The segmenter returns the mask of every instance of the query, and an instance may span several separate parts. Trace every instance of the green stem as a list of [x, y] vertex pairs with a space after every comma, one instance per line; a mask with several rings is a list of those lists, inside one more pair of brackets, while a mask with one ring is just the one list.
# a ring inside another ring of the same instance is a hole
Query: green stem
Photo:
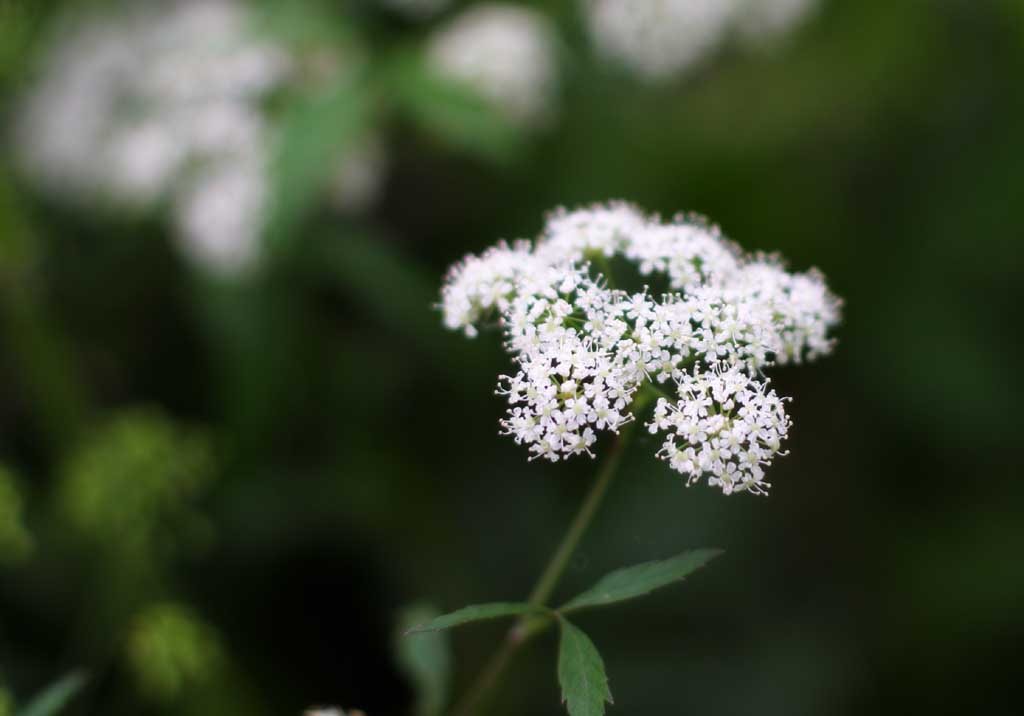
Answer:
[[[629, 441], [636, 423], [643, 408], [650, 399], [650, 394], [641, 391], [633, 402], [632, 411], [637, 418], [623, 429], [610, 448], [608, 454], [583, 502], [562, 541], [532, 590], [528, 599], [529, 604], [542, 606], [547, 602], [569, 563], [599, 507], [619, 467], [624, 450]], [[465, 695], [453, 711], [454, 716], [475, 716], [480, 705], [497, 683], [514, 654], [528, 641], [547, 626], [549, 617], [523, 617], [510, 630], [500, 649], [493, 655]]]
[[603, 499], [620, 463], [624, 445], [630, 431], [626, 428], [611, 447], [608, 455], [562, 541], [527, 599], [530, 604], [541, 606], [546, 603], [572, 557]]

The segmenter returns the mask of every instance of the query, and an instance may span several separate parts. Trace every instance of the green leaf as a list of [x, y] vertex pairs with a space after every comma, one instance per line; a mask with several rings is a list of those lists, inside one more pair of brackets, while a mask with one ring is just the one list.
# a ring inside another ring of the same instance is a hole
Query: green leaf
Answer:
[[266, 228], [266, 240], [273, 249], [280, 249], [286, 245], [299, 224], [316, 205], [347, 153], [352, 150], [369, 129], [373, 103], [364, 84], [352, 78], [343, 78], [327, 91], [295, 101], [283, 121], [271, 168], [271, 206]]
[[[399, 666], [415, 687], [415, 716], [441, 716], [447, 704], [450, 686], [452, 660], [448, 635], [442, 631], [423, 633], [416, 639], [396, 638], [394, 648]], [[399, 618], [399, 635], [416, 625], [436, 618], [439, 612], [431, 606], [417, 605], [404, 609]]]
[[605, 605], [623, 601], [645, 595], [659, 588], [681, 580], [722, 553], [721, 549], [698, 549], [689, 551], [665, 560], [649, 562], [613, 571], [602, 578], [592, 587], [566, 603], [559, 611], [565, 613], [584, 608]]
[[413, 627], [406, 632], [408, 634], [445, 629], [471, 622], [510, 616], [544, 613], [548, 612], [545, 608], [525, 603], [489, 603], [478, 605], [471, 605]]
[[16, 716], [56, 716], [84, 686], [87, 680], [86, 675], [80, 671], [73, 671], [47, 687], [18, 712]]
[[562, 700], [567, 706], [570, 716], [602, 716], [605, 711], [605, 702], [613, 703], [602, 658], [593, 643], [585, 633], [564, 619], [560, 619], [561, 635], [558, 664], [558, 677], [562, 692]]
[[391, 67], [391, 95], [400, 111], [425, 130], [454, 146], [496, 162], [507, 162], [518, 154], [523, 140], [522, 132], [472, 88], [434, 73], [416, 54], [400, 57]]

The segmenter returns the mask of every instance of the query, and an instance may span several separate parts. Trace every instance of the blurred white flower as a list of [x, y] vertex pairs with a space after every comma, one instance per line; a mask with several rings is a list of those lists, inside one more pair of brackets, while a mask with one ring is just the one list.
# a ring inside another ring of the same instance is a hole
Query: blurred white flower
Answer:
[[816, 10], [820, 0], [739, 0], [740, 4], [736, 20], [737, 28], [744, 37], [756, 43], [769, 42], [794, 30]]
[[657, 81], [684, 74], [714, 52], [735, 30], [748, 40], [762, 42], [776, 38], [792, 30], [811, 12], [819, 0], [629, 0], [580, 0], [591, 37], [598, 52], [609, 60], [621, 64], [643, 78]]
[[212, 164], [199, 174], [185, 191], [179, 196], [174, 208], [174, 216], [179, 243], [185, 252], [200, 265], [219, 273], [227, 275], [238, 273], [250, 267], [259, 257], [259, 237], [263, 225], [267, 188], [265, 164], [258, 154]]
[[149, 203], [169, 192], [190, 162], [215, 160], [225, 155], [248, 152], [261, 143], [263, 127], [259, 104], [263, 95], [284, 79], [288, 69], [288, 57], [276, 47], [256, 41], [245, 32], [247, 19], [242, 6], [230, 0], [193, 0], [161, 4], [141, 4], [123, 8], [123, 13], [76, 19], [55, 36], [55, 47], [19, 116], [16, 147], [25, 168], [48, 188], [86, 203], [100, 199], [133, 204]]
[[543, 124], [553, 112], [558, 79], [552, 27], [548, 19], [538, 12], [525, 7], [495, 3], [483, 3], [470, 7], [436, 32], [429, 42], [428, 53], [429, 62], [438, 73], [469, 86], [491, 103], [513, 122], [528, 125]]
[[[674, 382], [679, 402], [660, 400], [650, 429], [669, 433], [660, 455], [692, 482], [704, 475], [728, 494], [745, 490], [760, 494], [766, 490], [762, 469], [779, 451], [789, 426], [779, 398], [767, 390], [763, 370], [771, 364], [811, 360], [830, 352], [834, 344], [827, 332], [839, 322], [839, 301], [828, 290], [820, 273], [790, 274], [776, 258], [745, 254], [715, 228], [698, 219], [681, 217], [666, 223], [622, 202], [585, 209], [553, 212], [537, 242], [501, 243], [478, 256], [469, 256], [450, 270], [441, 293], [445, 325], [474, 337], [479, 327], [492, 322], [502, 327], [518, 372], [500, 378], [497, 392], [508, 399], [509, 411], [500, 428], [536, 456], [555, 461], [580, 453], [590, 454], [601, 430], [614, 432], [633, 419], [634, 396], [647, 387]], [[659, 297], [613, 288], [606, 268], [612, 258], [632, 262], [641, 276], [662, 276], [670, 291]]]
[[605, 0], [582, 0], [587, 24], [597, 51], [608, 59], [620, 63], [641, 76], [653, 80], [659, 80], [684, 72], [717, 47], [728, 31], [738, 0]]
[[[269, 94], [293, 79], [298, 62], [282, 47], [249, 32], [253, 19], [246, 4], [232, 0], [182, 0], [175, 2], [125, 4], [120, 13], [70, 19], [55, 35], [54, 48], [19, 112], [14, 147], [27, 174], [59, 198], [84, 206], [105, 202], [132, 209], [170, 205], [177, 240], [187, 256], [206, 269], [223, 274], [237, 273], [253, 265], [259, 256], [270, 191], [268, 169], [276, 127], [264, 104]], [[367, 207], [379, 190], [385, 164], [381, 145], [370, 142], [358, 149], [340, 166], [332, 197], [348, 211]]]

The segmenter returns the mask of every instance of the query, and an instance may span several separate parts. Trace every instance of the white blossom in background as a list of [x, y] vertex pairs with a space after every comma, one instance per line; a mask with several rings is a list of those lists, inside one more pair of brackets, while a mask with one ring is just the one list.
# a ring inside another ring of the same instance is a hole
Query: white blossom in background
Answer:
[[740, 9], [737, 14], [736, 25], [741, 34], [746, 38], [756, 43], [769, 42], [793, 31], [816, 11], [821, 0], [740, 0]]
[[229, 0], [195, 0], [162, 4], [141, 3], [124, 7], [120, 13], [81, 19], [57, 35], [54, 50], [21, 112], [16, 147], [27, 170], [44, 184], [86, 202], [102, 199], [132, 202], [151, 202], [169, 190], [190, 162], [249, 152], [262, 140], [263, 121], [256, 105], [264, 94], [282, 81], [288, 69], [288, 58], [275, 47], [254, 42], [245, 32], [246, 17], [240, 6]]
[[[157, 206], [169, 206], [175, 238], [184, 253], [200, 266], [216, 273], [237, 274], [258, 262], [269, 197], [270, 154], [277, 135], [275, 119], [268, 114], [265, 99], [295, 77], [297, 61], [285, 48], [251, 33], [253, 18], [245, 3], [234, 0], [180, 0], [176, 2], [124, 3], [117, 13], [69, 18], [56, 34], [41, 73], [21, 107], [15, 129], [14, 149], [26, 174], [55, 197], [85, 207], [102, 204], [145, 210]], [[379, 188], [384, 165], [382, 147], [353, 152], [351, 164], [342, 162], [330, 198], [352, 211], [367, 207]]]
[[[500, 431], [526, 446], [531, 455], [555, 461], [582, 453], [590, 455], [601, 431], [615, 432], [634, 419], [634, 398], [644, 390], [675, 394], [672, 401], [660, 398], [649, 428], [668, 434], [659, 455], [692, 483], [703, 476], [727, 494], [742, 491], [764, 494], [763, 469], [779, 454], [789, 426], [782, 400], [768, 389], [764, 370], [775, 363], [801, 362], [825, 355], [834, 347], [828, 331], [838, 323], [840, 304], [818, 272], [788, 273], [778, 257], [745, 254], [715, 227], [691, 216], [664, 222], [622, 202], [578, 210], [552, 212], [537, 242], [501, 243], [478, 256], [468, 256], [450, 270], [443, 287], [441, 307], [446, 327], [474, 336], [487, 324], [501, 326], [517, 371], [500, 377], [497, 391], [510, 405]], [[663, 282], [668, 292], [655, 296], [647, 289], [631, 292], [613, 287], [605, 268], [611, 260], [630, 262], [641, 276]]]
[[580, 0], [586, 24], [596, 50], [608, 60], [622, 65], [641, 77], [655, 82], [684, 74], [712, 54], [735, 32], [751, 41], [760, 42], [775, 39], [795, 29], [817, 5], [819, 0], [628, 0]]
[[225, 274], [234, 274], [245, 270], [259, 259], [259, 235], [263, 225], [267, 189], [265, 160], [259, 154], [216, 163], [203, 170], [193, 183], [177, 197], [173, 213], [181, 247], [195, 262]]
[[660, 80], [685, 72], [717, 47], [728, 32], [737, 0], [630, 0], [582, 0], [586, 23], [597, 51], [607, 59], [621, 64], [643, 77], [653, 80]]
[[471, 6], [439, 29], [430, 40], [427, 49], [428, 61], [436, 72], [471, 87], [512, 121], [524, 125], [543, 124], [553, 113], [558, 80], [554, 43], [554, 32], [549, 20], [537, 11], [522, 6], [494, 3], [484, 3]]

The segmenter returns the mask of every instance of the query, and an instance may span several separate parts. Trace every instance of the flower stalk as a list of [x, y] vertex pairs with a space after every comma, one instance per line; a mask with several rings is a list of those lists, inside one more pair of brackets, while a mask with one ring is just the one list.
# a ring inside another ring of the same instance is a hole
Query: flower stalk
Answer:
[[[527, 601], [532, 605], [544, 606], [563, 575], [604, 499], [621, 463], [622, 457], [631, 438], [636, 421], [626, 425], [616, 437], [567, 532], [531, 591]], [[499, 682], [511, 659], [523, 645], [550, 625], [551, 619], [547, 616], [521, 617], [509, 631], [500, 648], [493, 655], [453, 712], [454, 716], [474, 716], [486, 698]], [[642, 390], [632, 402], [637, 416], [657, 393]]]

